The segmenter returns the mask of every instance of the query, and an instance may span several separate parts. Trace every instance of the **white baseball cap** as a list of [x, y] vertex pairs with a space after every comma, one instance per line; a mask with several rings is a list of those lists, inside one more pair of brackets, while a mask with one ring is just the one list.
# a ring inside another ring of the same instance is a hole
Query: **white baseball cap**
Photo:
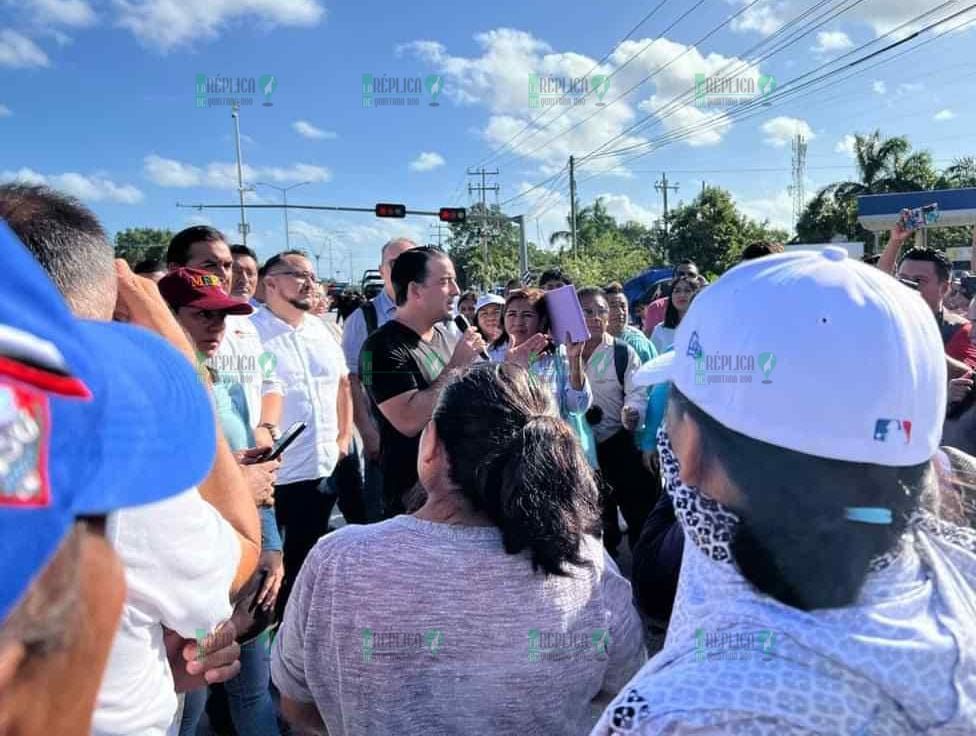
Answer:
[[504, 306], [505, 302], [504, 298], [496, 294], [490, 293], [480, 296], [476, 302], [475, 309], [475, 314], [484, 307], [490, 304], [496, 304], [494, 305]]
[[872, 266], [850, 259], [842, 247], [830, 246], [819, 252], [803, 251], [773, 255], [739, 264], [698, 295], [675, 331], [674, 350], [644, 365], [635, 376], [635, 384], [647, 385], [671, 381], [694, 404], [729, 429], [770, 444], [818, 457], [891, 466], [910, 466], [930, 460], [939, 447], [946, 402], [947, 376], [943, 344], [933, 314], [919, 294]]

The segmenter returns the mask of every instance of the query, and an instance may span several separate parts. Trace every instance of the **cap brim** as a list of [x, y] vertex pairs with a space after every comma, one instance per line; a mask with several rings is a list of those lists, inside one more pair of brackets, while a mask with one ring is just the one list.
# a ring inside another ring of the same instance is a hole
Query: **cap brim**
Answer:
[[674, 350], [659, 356], [646, 363], [637, 370], [632, 379], [634, 384], [639, 387], [665, 383], [672, 380], [675, 355]]
[[250, 315], [256, 310], [247, 302], [228, 297], [212, 296], [207, 296], [195, 300], [185, 305], [194, 308], [234, 315]]
[[[216, 448], [216, 426], [211, 401], [195, 369], [182, 354], [151, 332], [125, 324], [79, 321], [78, 326], [85, 348], [98, 358], [97, 369], [86, 367], [86, 374], [78, 370], [78, 376], [91, 388], [95, 405], [58, 398], [51, 399], [52, 428], [51, 479], [54, 494], [61, 484], [73, 484], [73, 513], [80, 515], [99, 515], [123, 508], [157, 501], [184, 491], [198, 484], [211, 470]], [[84, 435], [88, 431], [96, 433], [94, 437]]]

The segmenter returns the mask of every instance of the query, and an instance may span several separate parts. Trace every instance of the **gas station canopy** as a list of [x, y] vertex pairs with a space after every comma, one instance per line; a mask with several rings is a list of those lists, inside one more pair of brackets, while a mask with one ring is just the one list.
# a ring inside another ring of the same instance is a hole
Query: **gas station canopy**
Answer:
[[897, 223], [901, 210], [922, 207], [934, 203], [938, 204], [939, 216], [937, 222], [927, 227], [938, 227], [961, 226], [976, 224], [976, 188], [936, 190], [858, 196], [858, 223], [867, 230], [877, 232], [892, 230]]

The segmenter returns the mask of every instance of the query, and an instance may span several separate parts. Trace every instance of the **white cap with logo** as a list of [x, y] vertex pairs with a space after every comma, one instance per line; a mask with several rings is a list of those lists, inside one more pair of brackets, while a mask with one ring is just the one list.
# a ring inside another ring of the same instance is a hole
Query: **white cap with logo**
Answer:
[[942, 340], [932, 312], [918, 294], [874, 267], [848, 258], [845, 249], [833, 245], [819, 252], [803, 251], [769, 256], [739, 264], [698, 295], [676, 330], [673, 351], [648, 363], [634, 376], [637, 385], [671, 382], [700, 409], [730, 429], [760, 441], [818, 457], [891, 466], [909, 466], [928, 461], [938, 450], [946, 404], [947, 373]]

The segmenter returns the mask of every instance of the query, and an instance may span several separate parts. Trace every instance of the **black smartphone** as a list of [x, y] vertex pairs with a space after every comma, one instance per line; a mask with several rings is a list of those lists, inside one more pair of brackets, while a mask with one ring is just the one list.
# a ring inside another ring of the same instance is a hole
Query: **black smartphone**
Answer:
[[291, 445], [297, 438], [307, 427], [306, 423], [299, 421], [291, 425], [279, 438], [275, 443], [267, 456], [263, 458], [262, 462], [272, 461], [278, 459], [287, 447]]

